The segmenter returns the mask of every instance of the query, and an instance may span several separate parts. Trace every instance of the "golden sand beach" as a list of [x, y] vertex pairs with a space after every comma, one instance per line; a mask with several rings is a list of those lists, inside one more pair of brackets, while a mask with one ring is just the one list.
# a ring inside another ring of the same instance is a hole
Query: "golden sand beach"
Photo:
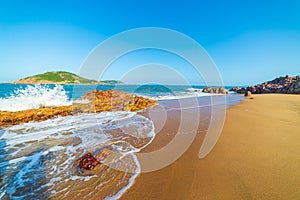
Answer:
[[[248, 98], [228, 109], [224, 126], [220, 139], [209, 155], [203, 159], [198, 158], [199, 149], [204, 139], [205, 126], [201, 126], [193, 143], [189, 148], [177, 161], [166, 167], [157, 171], [141, 174], [136, 180], [134, 186], [123, 195], [121, 199], [204, 199], [208, 200], [241, 199], [283, 199], [296, 200], [300, 199], [300, 95], [268, 94], [252, 95], [253, 99]], [[173, 115], [167, 122], [165, 126], [157, 135], [153, 142], [144, 149], [145, 152], [160, 148], [168, 143], [171, 139], [170, 134], [176, 125], [176, 115]]]

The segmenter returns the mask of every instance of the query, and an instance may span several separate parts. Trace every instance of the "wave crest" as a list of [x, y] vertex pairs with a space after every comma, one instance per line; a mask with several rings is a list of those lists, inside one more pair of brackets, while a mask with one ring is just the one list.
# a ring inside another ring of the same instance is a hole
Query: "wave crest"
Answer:
[[0, 110], [3, 111], [12, 111], [12, 112], [31, 109], [35, 109], [45, 107], [58, 106], [62, 106], [71, 105], [73, 101], [70, 101], [64, 88], [60, 85], [56, 85], [52, 88], [47, 85], [29, 85], [24, 89], [19, 89], [14, 91], [12, 95], [6, 98], [0, 98]]

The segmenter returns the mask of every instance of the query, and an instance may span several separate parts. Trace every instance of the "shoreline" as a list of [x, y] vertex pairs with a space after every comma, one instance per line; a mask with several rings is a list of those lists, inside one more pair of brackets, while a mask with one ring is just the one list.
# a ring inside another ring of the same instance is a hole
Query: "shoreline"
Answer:
[[[192, 144], [180, 158], [170, 165], [157, 171], [140, 174], [136, 179], [134, 185], [119, 199], [136, 199], [140, 198], [149, 199], [297, 199], [300, 195], [300, 191], [296, 189], [300, 184], [300, 148], [299, 144], [300, 140], [299, 130], [300, 118], [300, 96], [291, 94], [263, 94], [259, 95], [252, 95], [253, 99], [248, 98], [226, 109], [226, 119], [222, 133], [215, 147], [208, 156], [200, 160], [198, 156], [199, 149], [203, 141], [206, 127], [202, 124]], [[176, 118], [173, 113], [170, 125], [166, 123], [165, 128], [158, 133], [152, 143], [141, 151], [150, 152], [161, 148], [170, 142], [175, 135], [169, 134], [175, 130]]]
[[153, 100], [145, 98], [141, 96], [137, 96], [124, 92], [117, 90], [108, 90], [104, 91], [96, 90], [92, 90], [86, 93], [79, 99], [88, 101], [87, 103], [81, 102], [74, 102], [70, 105], [62, 106], [46, 106], [38, 108], [15, 111], [0, 111], [0, 129], [11, 126], [30, 122], [39, 121], [43, 121], [61, 116], [69, 116], [78, 114], [83, 113], [97, 113], [105, 111], [138, 111], [157, 104], [157, 102]]
[[[182, 102], [187, 107], [183, 110], [175, 108], [180, 105], [179, 100], [160, 101], [159, 104], [136, 112], [153, 120], [156, 135], [151, 143], [141, 150], [141, 153], [151, 152], [162, 148], [171, 142], [175, 136], [180, 126], [182, 112], [184, 112], [185, 129], [182, 130], [187, 133], [181, 135], [181, 142], [185, 143], [192, 139], [192, 143], [184, 153], [176, 161], [165, 167], [156, 171], [138, 174], [132, 185], [125, 189], [125, 193], [121, 195], [120, 199], [213, 199], [280, 199], [284, 198], [291, 199], [296, 199], [300, 194], [296, 192], [296, 188], [300, 183], [300, 165], [300, 161], [295, 155], [300, 155], [300, 147], [296, 147], [300, 140], [300, 136], [296, 134], [300, 123], [300, 95], [286, 94], [262, 94], [250, 96], [252, 98], [236, 99], [231, 104], [230, 97], [227, 101], [226, 117], [223, 131], [220, 138], [215, 147], [208, 156], [200, 160], [198, 155], [209, 124], [211, 107], [207, 101], [202, 102], [196, 107], [188, 107], [193, 102], [186, 99]], [[195, 138], [189, 137], [189, 132], [195, 120], [200, 114], [200, 120]], [[169, 151], [169, 154], [164, 155], [166, 159], [171, 156]], [[155, 164], [155, 159], [150, 164]], [[288, 132], [291, 136], [285, 136]], [[276, 156], [273, 158], [267, 155]], [[143, 162], [140, 167], [143, 168]]]

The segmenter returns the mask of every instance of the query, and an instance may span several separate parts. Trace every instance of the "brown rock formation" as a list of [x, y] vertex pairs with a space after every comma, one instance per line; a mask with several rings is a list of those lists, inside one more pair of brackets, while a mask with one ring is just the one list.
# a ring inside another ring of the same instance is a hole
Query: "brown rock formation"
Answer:
[[56, 117], [60, 116], [64, 116], [73, 115], [79, 113], [85, 113], [109, 111], [135, 111], [142, 110], [146, 108], [157, 104], [157, 102], [153, 100], [119, 91], [115, 90], [110, 90], [106, 91], [93, 91], [85, 93], [82, 99], [85, 99], [89, 101], [88, 103], [75, 103], [71, 106], [65, 106], [44, 108], [27, 110], [23, 111], [14, 112], [0, 111], [0, 129], [13, 125], [36, 121], [42, 121]]
[[59, 116], [64, 116], [73, 115], [72, 108], [72, 106], [62, 106], [60, 107], [52, 107], [46, 108], [34, 109], [23, 111], [12, 112], [4, 111], [0, 111], [0, 129], [13, 125], [21, 124], [23, 123], [35, 121], [42, 121]]
[[286, 76], [284, 77], [280, 77], [270, 81], [260, 84], [253, 86], [249, 86], [245, 88], [233, 88], [229, 91], [233, 91], [242, 94], [246, 92], [246, 91], [250, 91], [252, 94], [271, 93], [275, 93], [294, 94], [300, 94], [300, 76], [288, 77], [290, 76]]
[[93, 153], [88, 153], [83, 156], [79, 159], [77, 161], [77, 165], [81, 171], [84, 170], [91, 170], [93, 169], [110, 155], [113, 153], [113, 148], [112, 146], [108, 146], [104, 148], [98, 153], [92, 154]]
[[206, 89], [205, 87], [202, 91], [202, 92], [216, 94], [227, 94], [228, 92], [223, 88], [215, 88], [207, 87]]
[[245, 91], [245, 92], [244, 96], [249, 97], [253, 94], [249, 91]]
[[77, 159], [78, 165], [78, 167], [81, 169], [87, 170], [91, 170], [99, 164], [99, 161], [90, 153], [88, 153], [86, 154], [78, 160]]

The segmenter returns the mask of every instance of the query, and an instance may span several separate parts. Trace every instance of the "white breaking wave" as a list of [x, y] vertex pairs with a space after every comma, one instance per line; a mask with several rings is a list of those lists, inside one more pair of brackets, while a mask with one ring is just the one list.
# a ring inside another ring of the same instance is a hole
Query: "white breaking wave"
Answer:
[[188, 88], [185, 90], [197, 92], [201, 92], [203, 90], [199, 88]]
[[179, 99], [190, 98], [201, 97], [217, 95], [218, 94], [214, 94], [199, 92], [180, 92], [182, 93], [178, 93], [171, 95], [165, 95], [153, 97], [146, 97], [154, 100], [170, 100]]
[[69, 99], [65, 90], [61, 85], [56, 85], [53, 89], [46, 85], [37, 85], [33, 86], [29, 85], [24, 89], [17, 90], [10, 96], [6, 98], [0, 98], [0, 110], [3, 111], [14, 111], [12, 112], [24, 110], [42, 108], [40, 107], [63, 106], [70, 105], [73, 103]]

